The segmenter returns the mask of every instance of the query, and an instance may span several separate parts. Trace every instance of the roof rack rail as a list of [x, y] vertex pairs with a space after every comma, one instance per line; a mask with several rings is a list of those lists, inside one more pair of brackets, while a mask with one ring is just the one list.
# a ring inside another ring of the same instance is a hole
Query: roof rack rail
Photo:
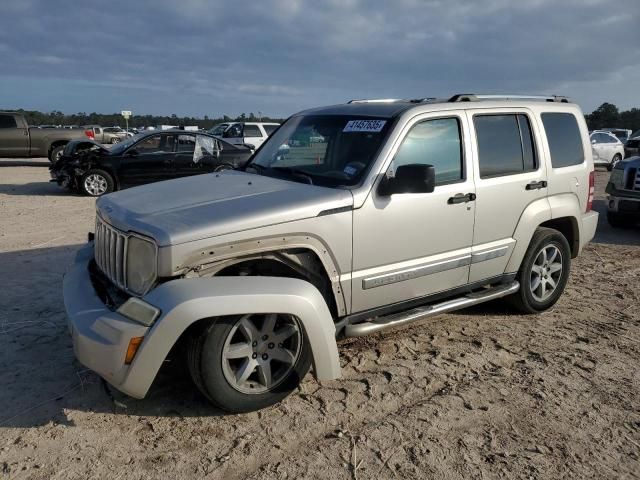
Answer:
[[361, 103], [387, 103], [400, 102], [404, 100], [400, 99], [396, 99], [389, 98], [385, 99], [354, 99], [347, 102], [348, 104]]
[[488, 95], [466, 94], [457, 94], [449, 98], [448, 102], [470, 102], [484, 100], [534, 100], [552, 102], [569, 103], [569, 99], [565, 96], [549, 95], [510, 95], [498, 94]]

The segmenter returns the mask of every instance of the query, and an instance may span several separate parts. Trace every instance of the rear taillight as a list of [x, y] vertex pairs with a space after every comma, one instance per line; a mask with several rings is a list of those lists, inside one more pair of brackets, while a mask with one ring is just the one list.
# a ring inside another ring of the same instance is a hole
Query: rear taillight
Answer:
[[85, 136], [89, 137], [87, 138], [95, 139], [95, 136], [93, 130], [89, 129], [88, 129], [84, 131]]
[[588, 212], [592, 210], [593, 203], [594, 199], [595, 181], [595, 171], [592, 170], [589, 175], [589, 180], [588, 197], [587, 201], [586, 212]]

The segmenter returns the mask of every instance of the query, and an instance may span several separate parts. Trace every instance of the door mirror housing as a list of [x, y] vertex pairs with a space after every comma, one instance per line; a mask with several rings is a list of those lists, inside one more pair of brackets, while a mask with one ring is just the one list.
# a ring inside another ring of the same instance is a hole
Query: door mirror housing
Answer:
[[411, 193], [432, 193], [435, 188], [435, 169], [432, 165], [418, 164], [410, 164], [400, 166], [396, 169], [394, 178], [385, 176], [379, 186], [378, 193], [382, 196], [389, 196], [394, 194]]
[[130, 149], [126, 152], [127, 156], [136, 156], [140, 153], [135, 149], [133, 148], [131, 149]]
[[596, 144], [597, 142], [595, 138], [593, 139], [591, 139], [591, 144]]

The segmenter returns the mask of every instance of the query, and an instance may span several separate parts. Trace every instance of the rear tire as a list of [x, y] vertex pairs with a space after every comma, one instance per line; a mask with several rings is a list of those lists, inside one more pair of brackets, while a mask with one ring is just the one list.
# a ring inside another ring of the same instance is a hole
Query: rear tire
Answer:
[[291, 393], [299, 384], [309, 370], [312, 358], [310, 348], [302, 325], [294, 316], [277, 314], [256, 314], [249, 315], [222, 317], [196, 327], [188, 338], [186, 349], [187, 362], [192, 379], [198, 388], [214, 405], [228, 412], [237, 413], [259, 410], [279, 402]]
[[111, 144], [115, 144], [119, 143], [120, 139], [117, 137], [113, 137], [110, 142]]
[[514, 307], [524, 313], [536, 313], [544, 311], [550, 308], [558, 301], [564, 290], [569, 277], [571, 258], [571, 253], [568, 241], [561, 233], [553, 229], [541, 227], [537, 229], [533, 236], [516, 278], [520, 284], [520, 290], [507, 298]]
[[627, 225], [623, 218], [618, 214], [611, 212], [607, 212], [607, 220], [610, 226], [614, 228], [623, 228], [627, 226]]
[[622, 158], [620, 154], [615, 154], [613, 158], [609, 164], [607, 166], [607, 170], [610, 171], [616, 166], [616, 164], [622, 160]]
[[98, 169], [90, 169], [81, 177], [79, 187], [82, 193], [89, 196], [96, 197], [112, 192], [115, 184], [111, 175], [106, 171]]

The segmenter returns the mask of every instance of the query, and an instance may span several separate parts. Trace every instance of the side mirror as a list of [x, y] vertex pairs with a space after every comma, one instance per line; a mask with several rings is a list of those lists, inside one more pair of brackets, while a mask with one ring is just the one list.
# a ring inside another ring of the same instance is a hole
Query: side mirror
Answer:
[[596, 139], [591, 139], [591, 144], [596, 144], [596, 142], [597, 144]]
[[432, 165], [416, 164], [401, 165], [397, 168], [394, 177], [384, 177], [378, 188], [378, 193], [382, 196], [389, 196], [394, 194], [411, 193], [430, 193], [434, 191], [435, 185], [435, 169]]
[[137, 150], [133, 149], [131, 149], [126, 152], [127, 157], [128, 156], [137, 156], [138, 154]]

